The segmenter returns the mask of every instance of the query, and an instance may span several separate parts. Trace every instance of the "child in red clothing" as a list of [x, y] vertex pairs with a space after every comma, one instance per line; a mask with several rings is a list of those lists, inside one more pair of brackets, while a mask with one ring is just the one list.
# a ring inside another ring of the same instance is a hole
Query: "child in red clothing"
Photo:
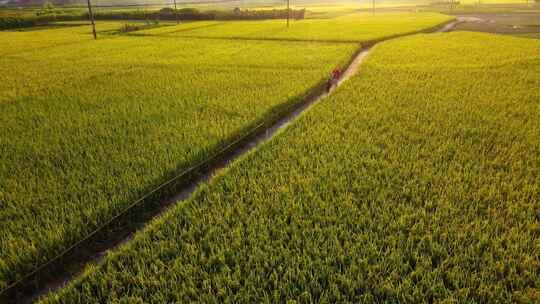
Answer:
[[335, 68], [331, 73], [331, 76], [327, 83], [327, 92], [330, 92], [331, 89], [338, 84], [340, 77], [341, 79], [342, 74], [340, 69], [339, 68]]

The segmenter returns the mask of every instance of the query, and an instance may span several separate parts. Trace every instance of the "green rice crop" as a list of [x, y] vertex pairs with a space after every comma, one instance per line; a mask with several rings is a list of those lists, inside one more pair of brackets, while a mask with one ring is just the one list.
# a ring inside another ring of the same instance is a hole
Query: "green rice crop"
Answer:
[[136, 235], [134, 240], [106, 257], [102, 265], [90, 267], [80, 279], [42, 301], [48, 303], [106, 302], [115, 303], [229, 302], [370, 303], [539, 303], [540, 297], [540, 116], [540, 42], [526, 39], [464, 32], [460, 33], [419, 35], [376, 45], [361, 68], [362, 72], [299, 118], [284, 131], [253, 153], [248, 154], [199, 190], [193, 199], [180, 205]]
[[400, 12], [398, 13], [379, 13], [375, 15], [368, 13], [357, 13], [331, 19], [311, 19], [292, 21], [290, 27], [286, 28], [284, 20], [219, 22], [215, 21], [206, 21], [197, 26], [198, 23], [191, 23], [143, 31], [138, 34], [175, 36], [186, 37], [256, 39], [297, 40], [342, 41], [360, 41], [377, 40], [385, 37], [420, 31], [450, 21], [453, 17], [435, 13], [420, 13]]
[[[38, 52], [42, 52], [47, 48], [64, 45], [81, 43], [92, 40], [92, 29], [89, 24], [85, 25], [81, 22], [59, 22], [55, 24], [65, 26], [60, 28], [34, 27], [9, 31], [0, 31], [0, 39], [2, 42], [0, 49], [0, 56], [4, 57], [11, 54], [15, 54], [24, 51], [29, 51], [33, 50]], [[120, 29], [124, 22], [119, 22], [99, 21], [95, 23], [98, 34], [104, 32], [111, 31]], [[103, 40], [103, 35], [99, 37]]]
[[[355, 44], [332, 45], [324, 43], [215, 41], [152, 37], [118, 37], [93, 41], [82, 41], [40, 49], [24, 49], [2, 56], [0, 63], [0, 187], [0, 289], [49, 259], [116, 214], [124, 207], [170, 177], [172, 173], [180, 171], [203, 159], [279, 108], [296, 102], [308, 91], [322, 81], [335, 65], [344, 65], [358, 48]], [[66, 33], [62, 29], [41, 33], [52, 40]], [[26, 33], [7, 33], [12, 36]]]

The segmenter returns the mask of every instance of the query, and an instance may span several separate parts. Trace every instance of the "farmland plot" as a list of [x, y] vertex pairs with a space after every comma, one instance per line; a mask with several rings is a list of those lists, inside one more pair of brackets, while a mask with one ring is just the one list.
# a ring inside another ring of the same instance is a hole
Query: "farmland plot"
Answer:
[[437, 26], [453, 19], [452, 17], [436, 13], [410, 13], [401, 12], [397, 13], [380, 13], [374, 16], [367, 13], [357, 13], [330, 19], [311, 19], [292, 21], [289, 28], [284, 27], [284, 20], [222, 22], [216, 21], [210, 21], [190, 23], [137, 32], [137, 34], [154, 35], [161, 35], [182, 37], [256, 39], [293, 40], [344, 41], [352, 41], [356, 42], [381, 39], [390, 36], [415, 32]]
[[287, 129], [255, 152], [247, 155], [199, 191], [192, 200], [180, 205], [136, 236], [135, 240], [108, 256], [102, 266], [89, 268], [81, 279], [45, 299], [42, 303], [76, 302], [82, 300], [100, 302], [279, 302], [294, 300], [301, 302], [400, 302], [404, 303], [453, 302], [504, 302], [533, 303], [539, 301], [540, 263], [540, 124], [538, 120], [540, 113], [540, 42], [510, 37], [468, 33], [416, 35], [375, 46], [362, 69], [362, 73], [337, 90], [336, 94], [309, 110]]
[[[34, 51], [42, 53], [51, 47], [89, 42], [92, 40], [92, 28], [87, 24], [83, 26], [84, 22], [59, 22], [58, 25], [63, 25], [63, 27], [57, 28], [52, 28], [48, 29], [46, 26], [42, 27], [21, 29], [8, 31], [0, 31], [0, 41], [2, 41], [0, 49], [0, 56], [4, 57], [11, 54], [15, 54], [24, 51]], [[111, 21], [96, 21], [98, 34], [101, 40], [106, 37], [99, 35], [106, 32], [120, 29], [124, 23]]]
[[345, 64], [356, 50], [358, 45], [346, 44], [217, 41], [146, 37], [119, 37], [91, 42], [51, 47], [42, 52], [31, 49], [3, 55], [0, 64], [0, 189], [0, 289], [4, 287], [69, 246], [171, 175], [203, 159], [278, 108], [293, 103], [323, 79], [334, 66]]

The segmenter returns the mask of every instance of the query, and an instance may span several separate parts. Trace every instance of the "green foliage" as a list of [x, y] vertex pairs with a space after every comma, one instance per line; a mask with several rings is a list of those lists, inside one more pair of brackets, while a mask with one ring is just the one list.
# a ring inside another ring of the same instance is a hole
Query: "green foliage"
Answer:
[[338, 44], [283, 42], [258, 42], [198, 40], [157, 37], [117, 37], [92, 41], [87, 27], [29, 32], [0, 32], [0, 41], [11, 41], [8, 47], [0, 49], [0, 106], [2, 110], [0, 126], [3, 131], [0, 139], [0, 288], [20, 277], [87, 234], [127, 205], [170, 177], [173, 172], [178, 172], [204, 159], [254, 124], [261, 121], [280, 107], [297, 102], [299, 97], [322, 80], [334, 66], [346, 64], [358, 46], [353, 44]]
[[193, 199], [177, 207], [136, 236], [134, 240], [108, 256], [103, 265], [89, 269], [81, 279], [45, 299], [41, 303], [118, 302], [172, 303], [177, 302], [257, 302], [336, 303], [537, 303], [540, 299], [539, 229], [540, 207], [540, 142], [539, 105], [540, 41], [473, 33], [417, 35], [376, 46], [362, 67], [362, 73], [337, 90], [335, 95], [318, 104], [263, 147], [234, 164], [198, 192]]
[[124, 33], [136, 31], [140, 30], [143, 27], [140, 25], [136, 24], [132, 24], [126, 23], [121, 27], [119, 31]]
[[0, 6], [0, 30], [12, 29], [26, 27], [30, 27], [47, 23], [49, 18], [41, 16], [37, 16], [32, 10], [24, 10], [6, 9], [2, 9]]
[[62, 11], [56, 9], [52, 2], [48, 1], [44, 3], [41, 10], [37, 11], [36, 14], [38, 16], [51, 16], [55, 17], [57, 14], [62, 13]]
[[24, 18], [14, 17], [0, 17], [0, 30], [11, 29], [34, 26], [38, 24], [40, 20], [37, 18], [32, 17], [28, 18], [28, 17]]
[[41, 26], [57, 20], [80, 20], [83, 18], [83, 14], [75, 10], [65, 10], [55, 9], [50, 2], [38, 10], [26, 9], [22, 10], [4, 9], [0, 9], [0, 30], [20, 28]]
[[286, 19], [289, 15], [291, 19], [299, 20], [304, 19], [305, 15], [305, 9], [295, 10], [297, 9], [291, 9], [288, 11], [285, 9], [257, 9], [253, 10], [243, 9], [243, 10], [237, 7], [230, 11], [227, 10], [215, 11], [210, 12], [214, 15], [213, 19], [224, 20], [254, 20], [277, 19]]
[[[165, 8], [155, 11], [149, 11], [141, 9], [118, 10], [120, 9], [98, 10], [93, 13], [96, 20], [144, 20], [148, 19], [171, 20], [176, 20], [177, 14], [179, 19], [184, 21], [203, 20], [253, 20], [276, 19], [283, 19], [287, 17], [287, 11], [283, 9], [266, 10], [262, 9], [252, 10], [242, 10], [236, 13], [231, 10], [207, 10], [201, 11], [195, 8], [179, 8], [176, 12], [171, 8]], [[49, 1], [40, 9], [35, 11], [35, 15], [43, 18], [47, 16], [50, 21], [57, 20], [88, 20], [88, 13], [83, 10], [68, 9], [64, 10], [57, 9]], [[291, 10], [291, 18], [298, 19], [303, 19], [305, 14], [305, 10]], [[35, 16], [29, 17], [19, 17], [19, 19], [30, 20]], [[2, 15], [0, 10], [0, 17]]]
[[132, 32], [137, 31], [144, 29], [154, 28], [160, 25], [158, 20], [152, 20], [148, 19], [143, 23], [125, 23], [119, 30], [119, 32], [124, 33]]

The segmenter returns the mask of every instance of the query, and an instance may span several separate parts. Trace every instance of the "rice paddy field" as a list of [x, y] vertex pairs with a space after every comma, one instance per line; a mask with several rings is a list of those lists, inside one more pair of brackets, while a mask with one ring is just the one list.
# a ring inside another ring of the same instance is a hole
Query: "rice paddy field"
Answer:
[[[379, 2], [377, 14], [368, 13], [369, 3], [310, 4], [308, 19], [292, 21], [288, 29], [284, 20], [254, 21], [204, 21], [160, 24], [156, 27], [121, 34], [122, 22], [98, 21], [98, 41], [92, 40], [91, 28], [83, 22], [64, 22], [13, 31], [0, 31], [0, 290], [0, 303], [5, 289], [74, 244], [163, 182], [209, 157], [262, 122], [320, 90], [333, 68], [346, 66], [362, 46], [389, 39], [374, 46], [356, 74], [267, 141], [218, 172], [188, 199], [180, 202], [138, 231], [133, 237], [52, 293], [42, 292], [39, 303], [143, 303], [224, 302], [255, 303], [540, 303], [540, 91], [540, 40], [471, 32], [422, 34], [453, 20], [453, 16], [409, 8], [422, 3], [413, 1], [401, 4], [402, 11], [393, 11], [393, 2]], [[502, 18], [514, 18], [531, 28], [536, 21], [528, 8], [529, 19], [502, 14]], [[492, 0], [498, 4], [481, 7], [499, 12], [505, 0]], [[532, 31], [519, 33], [534, 38]], [[473, 25], [464, 22], [457, 30]]]
[[358, 46], [349, 44], [331, 44], [205, 41], [168, 38], [120, 38], [52, 47], [45, 53], [40, 49], [4, 55], [0, 67], [0, 97], [2, 136], [0, 140], [1, 237], [0, 252], [0, 287], [12, 281], [81, 237], [175, 172], [207, 157], [210, 153], [231, 140], [281, 106], [296, 102], [307, 91], [318, 84], [333, 67], [346, 64]]
[[[76, 22], [59, 22], [50, 26], [34, 27], [7, 31], [0, 31], [0, 37], [2, 40], [2, 45], [0, 49], [0, 55], [2, 57], [27, 51], [44, 52], [49, 48], [53, 47], [90, 42], [92, 39], [92, 30], [88, 23]], [[102, 34], [120, 29], [123, 23], [119, 22], [101, 22], [97, 21], [97, 31], [101, 38], [105, 38]]]
[[398, 35], [429, 29], [452, 20], [452, 17], [437, 13], [386, 12], [385, 12], [374, 16], [370, 13], [354, 13], [330, 19], [309, 19], [292, 21], [292, 25], [289, 29], [283, 26], [284, 20], [222, 22], [216, 21], [201, 22], [197, 24], [189, 23], [185, 25], [166, 27], [136, 32], [141, 35], [152, 35], [201, 38], [252, 39], [289, 40], [343, 42], [356, 42], [371, 41]]
[[[88, 25], [24, 31], [0, 31], [0, 40], [9, 42], [0, 48], [0, 125], [2, 132], [0, 143], [0, 288], [4, 288], [79, 240], [131, 203], [174, 174], [202, 160], [281, 108], [298, 102], [307, 94], [322, 83], [333, 68], [345, 65], [359, 48], [359, 43], [337, 43], [298, 41], [275, 41], [231, 39], [213, 39], [210, 26], [209, 39], [196, 39], [172, 35], [104, 35], [104, 31], [114, 31], [123, 24], [116, 22], [98, 23], [99, 39], [93, 42]], [[373, 30], [383, 27], [387, 36], [434, 26], [452, 18], [441, 15], [419, 13], [409, 17], [403, 16], [400, 23], [387, 24], [390, 18], [370, 19]], [[308, 26], [296, 31], [296, 24], [291, 27], [296, 38], [309, 40], [312, 33]], [[325, 38], [340, 37], [334, 28], [317, 26]], [[169, 28], [197, 27], [205, 24], [195, 22]], [[248, 30], [240, 24], [234, 23], [239, 33]], [[367, 39], [365, 34], [357, 34], [356, 41]], [[272, 25], [264, 30], [270, 32], [278, 27]]]
[[423, 34], [382, 43], [374, 48], [361, 68], [361, 72], [259, 149], [222, 171], [190, 200], [181, 204], [137, 234], [134, 240], [108, 256], [101, 265], [89, 267], [83, 276], [62, 290], [42, 299], [41, 303], [75, 303], [268, 302], [441, 303], [536, 303], [540, 300], [540, 127], [537, 118], [540, 113], [540, 79], [540, 41], [520, 38], [465, 32], [445, 34]]

